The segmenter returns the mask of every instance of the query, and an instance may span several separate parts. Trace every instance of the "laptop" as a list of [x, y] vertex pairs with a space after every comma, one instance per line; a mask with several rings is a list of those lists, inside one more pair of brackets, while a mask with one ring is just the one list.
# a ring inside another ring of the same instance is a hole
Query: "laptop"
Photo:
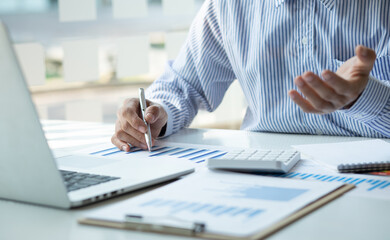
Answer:
[[76, 169], [72, 166], [64, 166], [67, 170], [60, 170], [45, 137], [37, 112], [33, 103], [26, 83], [5, 26], [0, 20], [0, 147], [0, 198], [60, 208], [69, 208], [78, 207], [128, 192], [147, 187], [155, 184], [174, 179], [194, 171], [193, 167], [184, 163], [157, 158], [131, 159], [131, 161], [113, 161], [102, 166], [100, 162], [96, 167], [92, 163], [98, 163], [100, 159], [84, 155], [69, 155], [61, 158], [61, 165], [67, 163], [66, 158], [71, 158], [69, 162], [80, 161], [88, 161], [88, 168]]

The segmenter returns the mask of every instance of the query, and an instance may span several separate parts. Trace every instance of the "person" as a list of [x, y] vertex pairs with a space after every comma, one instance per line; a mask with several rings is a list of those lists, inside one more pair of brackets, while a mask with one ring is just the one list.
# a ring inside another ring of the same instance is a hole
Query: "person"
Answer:
[[[369, 1], [363, 0], [349, 1], [327, 0], [269, 0], [263, 1], [241, 0], [206, 0], [191, 25], [188, 38], [175, 61], [169, 61], [162, 76], [152, 83], [146, 93], [148, 99], [145, 119], [151, 126], [153, 140], [162, 136], [167, 136], [189, 125], [199, 109], [213, 110], [217, 108], [230, 84], [237, 78], [246, 97], [248, 107], [241, 128], [245, 130], [256, 131], [308, 134], [316, 134], [386, 138], [390, 136], [390, 1], [385, 0]], [[115, 133], [112, 137], [112, 143], [124, 151], [129, 151], [131, 145], [146, 149], [144, 134], [147, 128], [141, 118], [138, 98], [132, 98], [125, 101], [119, 110]]]

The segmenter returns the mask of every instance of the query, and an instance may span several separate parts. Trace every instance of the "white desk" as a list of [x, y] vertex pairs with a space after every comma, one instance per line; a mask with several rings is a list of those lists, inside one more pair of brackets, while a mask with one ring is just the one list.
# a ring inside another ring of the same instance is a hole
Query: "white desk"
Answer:
[[[77, 219], [94, 209], [128, 198], [135, 194], [127, 194], [127, 195], [75, 210], [62, 210], [8, 201], [0, 200], [0, 240], [27, 239], [51, 240], [74, 239], [92, 239], [96, 240], [111, 239], [143, 239], [148, 240], [161, 239], [192, 239], [180, 237], [128, 231], [81, 225], [77, 224]], [[274, 234], [268, 239], [389, 239], [388, 231], [390, 211], [390, 201], [343, 196]], [[317, 143], [360, 140], [361, 138], [294, 135], [243, 132], [245, 131], [219, 130], [186, 129], [166, 139], [173, 142], [180, 142], [230, 146], [249, 147], [283, 148], [292, 144]], [[65, 147], [69, 150], [79, 149], [88, 144], [110, 140], [113, 129], [112, 125], [77, 123], [50, 121], [44, 125], [51, 144], [54, 148]]]

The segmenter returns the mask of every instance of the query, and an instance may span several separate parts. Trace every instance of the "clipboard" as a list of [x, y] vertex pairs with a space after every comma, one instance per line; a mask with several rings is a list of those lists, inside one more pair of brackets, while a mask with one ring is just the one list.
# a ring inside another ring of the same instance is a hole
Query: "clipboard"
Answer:
[[224, 239], [231, 240], [235, 239], [244, 240], [263, 239], [271, 235], [286, 226], [301, 218], [339, 197], [345, 193], [356, 187], [352, 184], [345, 184], [340, 187], [302, 208], [278, 222], [252, 235], [248, 236], [240, 237], [220, 234], [216, 234], [207, 232], [207, 226], [200, 222], [193, 222], [184, 224], [182, 227], [166, 225], [162, 224], [157, 224], [158, 221], [154, 222], [150, 222], [146, 220], [148, 218], [138, 215], [129, 215], [125, 216], [122, 222], [115, 221], [111, 221], [89, 218], [82, 218], [77, 221], [81, 224], [84, 224], [104, 227], [139, 231], [165, 234], [200, 238], [221, 240]]

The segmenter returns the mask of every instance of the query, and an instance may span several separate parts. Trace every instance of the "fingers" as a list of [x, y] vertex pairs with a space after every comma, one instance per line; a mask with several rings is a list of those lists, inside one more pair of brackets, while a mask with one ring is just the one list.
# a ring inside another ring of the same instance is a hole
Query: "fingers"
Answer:
[[[116, 123], [116, 127], [115, 134], [113, 135], [111, 140], [114, 145], [121, 149], [125, 151], [129, 151], [130, 147], [128, 143], [134, 146], [139, 147], [143, 149], [147, 149], [147, 146], [145, 138], [145, 134], [147, 130], [146, 125], [143, 120], [140, 108], [139, 100], [135, 98], [130, 99], [126, 99], [122, 107], [118, 111], [117, 115], [118, 119]], [[148, 107], [145, 112], [145, 121], [149, 123], [151, 128], [152, 138], [156, 138], [157, 138], [162, 128], [167, 121], [167, 114], [163, 107], [148, 100], [147, 102]], [[152, 144], [154, 144], [154, 140], [152, 139]]]
[[160, 114], [160, 110], [158, 106], [154, 105], [150, 106], [145, 110], [145, 118], [146, 122], [147, 122], [151, 124], [156, 123], [154, 122], [158, 119]]
[[324, 70], [321, 74], [325, 82], [333, 88], [335, 92], [336, 92], [339, 94], [345, 94], [345, 93], [349, 88], [350, 87], [347, 81], [346, 81], [335, 73], [331, 71], [327, 70]]
[[140, 109], [139, 100], [135, 98], [130, 99], [126, 99], [124, 102], [122, 107], [118, 110], [117, 115], [118, 119], [116, 123], [115, 132], [111, 140], [114, 145], [121, 149], [125, 151], [129, 151], [131, 147], [127, 145], [129, 144], [143, 149], [147, 149], [147, 147], [144, 135], [146, 131], [146, 125], [140, 117]]
[[123, 151], [127, 152], [130, 151], [130, 146], [125, 142], [117, 138], [116, 134], [114, 134], [111, 139], [111, 142], [117, 147]]
[[[311, 99], [316, 100], [317, 104], [315, 102], [313, 106], [323, 108], [329, 107], [331, 109], [342, 107], [346, 102], [346, 97], [344, 96], [345, 88], [339, 92], [334, 89], [334, 87], [329, 85], [325, 82], [317, 75], [311, 72], [307, 72], [302, 75], [302, 77], [308, 86], [303, 93]], [[338, 78], [336, 82], [342, 84], [346, 85], [345, 80]], [[305, 94], [310, 94], [310, 98], [308, 95]], [[324, 99], [327, 102], [323, 102]]]
[[135, 136], [130, 134], [122, 129], [121, 124], [119, 118], [116, 123], [115, 130], [115, 132], [111, 139], [112, 143], [120, 149], [124, 151], [129, 151], [131, 147], [127, 144], [131, 144], [133, 146], [139, 147], [143, 149], [147, 149], [147, 146], [145, 142], [145, 137], [144, 139], [143, 135], [138, 132], [138, 134], [142, 135], [143, 138], [140, 138], [140, 136]]
[[[130, 136], [136, 140], [141, 143], [146, 143], [144, 133], [141, 132], [130, 125], [128, 121], [125, 120], [127, 119], [119, 119], [120, 125], [121, 126], [117, 129], [123, 132], [119, 132], [117, 133], [119, 134], [124, 133]], [[129, 142], [130, 143], [133, 145], [140, 147], [141, 147], [140, 145]]]
[[360, 96], [367, 84], [369, 75], [373, 67], [376, 57], [375, 51], [369, 48], [360, 45], [355, 48], [356, 56], [352, 57], [343, 63], [338, 69], [336, 73], [326, 70], [321, 73], [323, 80], [318, 76], [311, 72], [307, 72], [302, 75], [297, 77], [294, 81], [298, 88], [306, 98], [303, 98], [297, 91], [290, 91], [289, 94], [293, 101], [299, 105], [305, 112], [318, 113], [329, 113], [345, 107], [349, 108]]
[[307, 72], [302, 75], [297, 77], [294, 81], [298, 88], [307, 99], [303, 98], [297, 91], [293, 90], [288, 93], [291, 98], [304, 112], [311, 113], [323, 114], [332, 112], [342, 108], [351, 102], [350, 99], [356, 99], [357, 93], [354, 89], [354, 86], [334, 73], [329, 71], [324, 71], [323, 76], [326, 81], [321, 79], [319, 76], [311, 72]]
[[[299, 76], [294, 80], [300, 91], [305, 95], [307, 99], [310, 103], [317, 111], [309, 111], [312, 112], [316, 112], [327, 113], [335, 110], [336, 106], [332, 101], [338, 100], [339, 96], [331, 89], [323, 83], [321, 79], [317, 76], [310, 72], [303, 74], [303, 76]], [[301, 107], [306, 110], [308, 109], [305, 103], [307, 101], [300, 100], [299, 102]]]
[[361, 86], [357, 84], [354, 84], [354, 82], [345, 80], [335, 73], [328, 70], [325, 70], [322, 74], [323, 77], [327, 84], [333, 88], [335, 92], [341, 96], [345, 96], [344, 97], [340, 103], [345, 105], [345, 104], [349, 103], [348, 99], [355, 99], [360, 95], [361, 91]]
[[[147, 108], [145, 112], [145, 121], [146, 121], [151, 124], [150, 127], [153, 140], [154, 139], [158, 137], [160, 130], [161, 132], [161, 127], [158, 123], [160, 115], [160, 110], [158, 106], [151, 106]], [[156, 122], [157, 120], [157, 124]]]
[[125, 100], [125, 102], [123, 106], [118, 112], [118, 120], [119, 118], [121, 122], [127, 122], [135, 129], [136, 129], [142, 133], [146, 133], [146, 127], [144, 122], [141, 118], [139, 100], [134, 98], [132, 99]]
[[150, 124], [152, 136], [153, 138], [157, 138], [162, 128], [166, 123], [168, 117], [166, 112], [162, 106], [158, 104], [152, 103], [145, 111], [145, 120]]
[[288, 93], [288, 94], [293, 101], [305, 112], [308, 113], [317, 113], [319, 114], [323, 112], [319, 111], [312, 106], [310, 102], [305, 99], [295, 90], [290, 90]]

